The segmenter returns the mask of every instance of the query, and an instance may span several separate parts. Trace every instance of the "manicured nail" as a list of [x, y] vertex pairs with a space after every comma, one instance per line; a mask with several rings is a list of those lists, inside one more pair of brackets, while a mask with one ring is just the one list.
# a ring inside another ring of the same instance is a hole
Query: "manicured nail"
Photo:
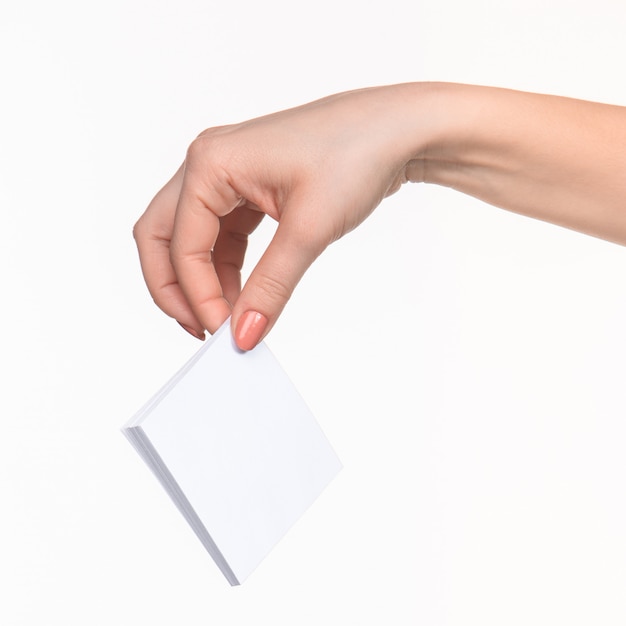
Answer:
[[235, 340], [238, 347], [242, 350], [250, 350], [256, 346], [260, 339], [268, 323], [268, 319], [263, 314], [253, 311], [247, 311], [240, 317], [235, 334]]
[[180, 322], [178, 322], [179, 325], [190, 334], [196, 338], [201, 340], [204, 341], [205, 337], [204, 333], [200, 333], [194, 329]]

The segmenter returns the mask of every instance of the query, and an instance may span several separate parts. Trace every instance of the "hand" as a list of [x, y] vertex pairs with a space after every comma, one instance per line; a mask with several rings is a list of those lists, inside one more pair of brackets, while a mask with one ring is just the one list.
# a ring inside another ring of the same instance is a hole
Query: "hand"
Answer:
[[[155, 302], [196, 337], [203, 338], [205, 329], [213, 333], [231, 313], [235, 338], [241, 349], [251, 349], [272, 327], [304, 272], [327, 246], [363, 221], [385, 196], [397, 190], [404, 181], [429, 182], [450, 187], [500, 207], [620, 243], [626, 244], [626, 179], [623, 175], [626, 139], [626, 108], [552, 96], [470, 85], [412, 83], [341, 93], [297, 108], [240, 124], [206, 130], [192, 144], [182, 167], [154, 199], [134, 228], [145, 278]], [[265, 214], [279, 221], [275, 236], [241, 291], [240, 276], [248, 238]]]
[[[361, 223], [387, 195], [396, 191], [407, 178], [406, 167], [412, 154], [403, 120], [410, 116], [400, 111], [405, 106], [414, 106], [405, 93], [409, 86], [394, 86], [343, 93], [293, 109], [235, 125], [215, 128], [203, 132], [190, 146], [183, 165], [155, 197], [133, 229], [145, 279], [155, 303], [197, 338], [204, 338], [204, 331], [214, 332], [231, 313], [235, 339], [241, 349], [250, 350], [269, 332], [305, 271], [328, 245]], [[276, 233], [242, 291], [240, 275], [248, 238], [266, 214], [278, 222]]]

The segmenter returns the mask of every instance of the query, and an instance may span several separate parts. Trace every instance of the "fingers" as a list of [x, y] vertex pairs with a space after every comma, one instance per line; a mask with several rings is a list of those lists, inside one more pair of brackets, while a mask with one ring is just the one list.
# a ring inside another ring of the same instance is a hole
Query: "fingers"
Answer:
[[232, 315], [232, 323], [235, 341], [241, 350], [251, 350], [269, 331], [277, 319], [304, 273], [326, 246], [313, 241], [312, 234], [292, 225], [286, 217], [279, 225], [273, 239], [247, 281], [235, 305]]
[[238, 292], [238, 274], [245, 251], [245, 244], [233, 247], [232, 243], [237, 243], [237, 237], [232, 236], [235, 224], [231, 224], [230, 237], [227, 232], [223, 233], [217, 246], [221, 218], [228, 225], [227, 215], [241, 203], [241, 199], [227, 182], [212, 174], [210, 169], [193, 159], [188, 159], [184, 175], [174, 223], [170, 249], [170, 260], [178, 282], [189, 306], [203, 327], [214, 333], [231, 314], [231, 306], [224, 293], [214, 258], [220, 263], [220, 272], [225, 279], [231, 297]]
[[241, 273], [248, 242], [248, 237], [260, 223], [265, 215], [258, 209], [247, 205], [243, 205], [224, 217], [220, 221], [220, 231], [215, 244], [213, 254], [213, 263], [221, 285], [224, 297], [232, 306], [238, 298], [241, 290]]
[[133, 232], [138, 249], [142, 271], [149, 291], [156, 304], [167, 314], [174, 318], [189, 332], [199, 338], [204, 338], [204, 328], [192, 311], [178, 283], [177, 277], [170, 262], [170, 241], [173, 228], [175, 211], [182, 185], [183, 175], [183, 165], [169, 182], [159, 191], [135, 226]]

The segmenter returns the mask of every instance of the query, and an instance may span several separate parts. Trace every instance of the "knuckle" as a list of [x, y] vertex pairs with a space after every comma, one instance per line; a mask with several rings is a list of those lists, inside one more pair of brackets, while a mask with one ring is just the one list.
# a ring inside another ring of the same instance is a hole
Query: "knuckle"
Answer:
[[269, 300], [272, 302], [286, 302], [290, 297], [293, 291], [286, 281], [278, 277], [271, 276], [265, 273], [258, 276], [257, 281], [257, 287], [262, 294]]
[[223, 139], [210, 136], [200, 136], [192, 141], [187, 150], [185, 163], [187, 174], [192, 176], [196, 184], [202, 183], [204, 185], [211, 182], [215, 187], [218, 182], [229, 181], [226, 173], [229, 169], [229, 164], [231, 161], [228, 148]]
[[174, 269], [178, 270], [183, 267], [203, 265], [210, 265], [212, 262], [212, 251], [206, 251], [193, 252], [186, 250], [176, 241], [172, 240], [168, 249], [170, 263]]
[[206, 136], [200, 135], [193, 140], [190, 144], [187, 149], [186, 156], [186, 161], [187, 165], [192, 164], [203, 158], [206, 153], [207, 149], [208, 142]]
[[143, 238], [144, 228], [143, 224], [143, 220], [140, 218], [134, 225], [132, 231], [132, 235], [135, 241], [135, 242], [139, 242]]
[[224, 143], [222, 137], [227, 127], [215, 127], [206, 130], [199, 134], [189, 145], [187, 151], [187, 161], [193, 162], [206, 158], [209, 154], [213, 157], [221, 153]]

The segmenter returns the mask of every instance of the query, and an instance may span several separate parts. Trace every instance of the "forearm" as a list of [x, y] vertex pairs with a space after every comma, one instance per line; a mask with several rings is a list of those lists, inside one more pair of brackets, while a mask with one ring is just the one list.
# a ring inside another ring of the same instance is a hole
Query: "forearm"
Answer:
[[[205, 329], [214, 332], [230, 313], [238, 347], [249, 350], [268, 333], [304, 272], [325, 247], [365, 220], [381, 201], [408, 180], [445, 185], [494, 205], [626, 245], [626, 108], [494, 88], [452, 84], [410, 83], [341, 93], [295, 108], [230, 126], [208, 129], [190, 145], [184, 165], [155, 197], [135, 228], [144, 275], [155, 301], [194, 335], [202, 338]], [[240, 269], [243, 265], [247, 239], [264, 213], [278, 221], [277, 231], [240, 292]]]
[[[419, 87], [423, 96], [419, 108], [430, 109], [430, 124], [423, 142], [407, 169], [408, 179], [447, 186], [481, 199], [493, 205], [626, 245], [626, 108], [566, 98], [485, 87], [449, 84], [431, 84]], [[429, 115], [427, 110], [418, 112], [418, 116]]]

